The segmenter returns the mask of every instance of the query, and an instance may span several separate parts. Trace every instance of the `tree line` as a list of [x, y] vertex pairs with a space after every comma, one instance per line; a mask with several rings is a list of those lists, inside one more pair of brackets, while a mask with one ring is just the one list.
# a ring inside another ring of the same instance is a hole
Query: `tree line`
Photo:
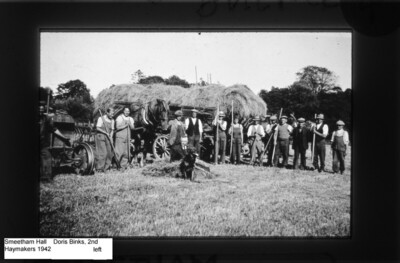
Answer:
[[352, 89], [343, 90], [335, 84], [337, 78], [333, 72], [325, 68], [314, 66], [307, 66], [297, 73], [297, 80], [291, 85], [284, 88], [272, 87], [270, 91], [265, 90], [261, 90], [259, 95], [266, 103], [268, 108], [268, 112], [273, 113], [278, 113], [282, 107], [285, 114], [290, 114], [294, 113], [296, 118], [302, 117], [314, 121], [315, 114], [323, 113], [325, 117], [325, 122], [330, 126], [330, 133], [334, 129], [336, 121], [340, 119], [346, 123], [345, 129], [348, 130], [351, 138], [352, 126], [351, 112], [352, 106]]

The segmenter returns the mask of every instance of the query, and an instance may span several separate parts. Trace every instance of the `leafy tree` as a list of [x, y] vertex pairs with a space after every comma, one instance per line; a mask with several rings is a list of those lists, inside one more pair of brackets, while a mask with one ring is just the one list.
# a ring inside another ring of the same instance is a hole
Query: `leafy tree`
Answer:
[[279, 88], [273, 87], [269, 92], [262, 89], [259, 95], [268, 105], [268, 111], [271, 113], [279, 113], [281, 108], [283, 108], [283, 114], [295, 113], [296, 117], [300, 117], [311, 118], [313, 114], [315, 108], [318, 107], [318, 100], [316, 95], [308, 88], [303, 86], [298, 83], [294, 83], [294, 84], [286, 88]]
[[146, 77], [143, 72], [140, 69], [138, 70], [133, 74], [131, 74], [131, 79], [133, 83], [140, 83], [141, 80]]
[[141, 84], [150, 84], [161, 83], [165, 83], [165, 81], [162, 77], [158, 76], [150, 76], [148, 77], [147, 77], [140, 79], [138, 83]]
[[90, 94], [90, 90], [86, 86], [86, 84], [79, 80], [73, 80], [66, 83], [59, 85], [57, 89], [57, 94], [54, 98], [55, 100], [54, 104], [54, 108], [59, 109], [63, 109], [77, 121], [87, 121], [92, 120], [93, 104], [93, 98]]
[[325, 92], [330, 90], [334, 88], [337, 77], [334, 73], [326, 68], [322, 67], [314, 66], [307, 66], [300, 71], [296, 73], [298, 80], [306, 84], [315, 94], [319, 94], [321, 92]]
[[182, 79], [175, 75], [172, 75], [174, 76], [170, 76], [167, 80], [166, 78], [165, 83], [168, 85], [174, 85], [181, 86], [185, 88], [189, 88], [190, 86], [190, 85], [186, 80]]
[[58, 99], [62, 99], [75, 98], [79, 97], [83, 98], [83, 101], [87, 103], [91, 103], [92, 99], [90, 95], [90, 91], [86, 86], [86, 84], [79, 80], [72, 80], [60, 85], [57, 88], [57, 93], [55, 97], [53, 98]]

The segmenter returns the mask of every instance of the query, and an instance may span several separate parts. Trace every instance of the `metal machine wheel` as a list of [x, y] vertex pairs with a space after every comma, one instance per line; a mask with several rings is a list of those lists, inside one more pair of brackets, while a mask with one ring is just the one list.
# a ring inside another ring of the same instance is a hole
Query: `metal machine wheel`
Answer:
[[79, 143], [73, 150], [73, 156], [76, 161], [75, 162], [73, 166], [74, 166], [78, 174], [87, 175], [92, 173], [94, 169], [95, 159], [94, 150], [90, 144], [86, 143]]
[[169, 136], [167, 135], [160, 135], [154, 140], [153, 147], [153, 153], [156, 159], [162, 159], [169, 158], [170, 156], [170, 150], [168, 147], [168, 140]]

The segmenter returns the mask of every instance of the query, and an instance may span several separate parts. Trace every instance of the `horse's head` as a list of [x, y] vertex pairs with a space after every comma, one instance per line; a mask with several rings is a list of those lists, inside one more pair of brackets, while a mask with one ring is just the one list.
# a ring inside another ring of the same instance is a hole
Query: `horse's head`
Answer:
[[161, 129], [165, 131], [166, 130], [168, 129], [168, 119], [169, 107], [165, 100], [159, 99], [157, 99], [154, 106], [154, 113], [155, 117], [160, 124]]

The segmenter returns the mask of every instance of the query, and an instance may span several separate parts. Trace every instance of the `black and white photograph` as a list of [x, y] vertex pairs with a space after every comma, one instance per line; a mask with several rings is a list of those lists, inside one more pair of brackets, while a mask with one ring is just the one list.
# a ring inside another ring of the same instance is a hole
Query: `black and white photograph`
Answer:
[[40, 149], [39, 232], [41, 236], [54, 237], [205, 238], [351, 238], [352, 145], [353, 137], [352, 102], [352, 31], [202, 31], [152, 31], [102, 32], [44, 31], [40, 33], [40, 68], [39, 109]]

